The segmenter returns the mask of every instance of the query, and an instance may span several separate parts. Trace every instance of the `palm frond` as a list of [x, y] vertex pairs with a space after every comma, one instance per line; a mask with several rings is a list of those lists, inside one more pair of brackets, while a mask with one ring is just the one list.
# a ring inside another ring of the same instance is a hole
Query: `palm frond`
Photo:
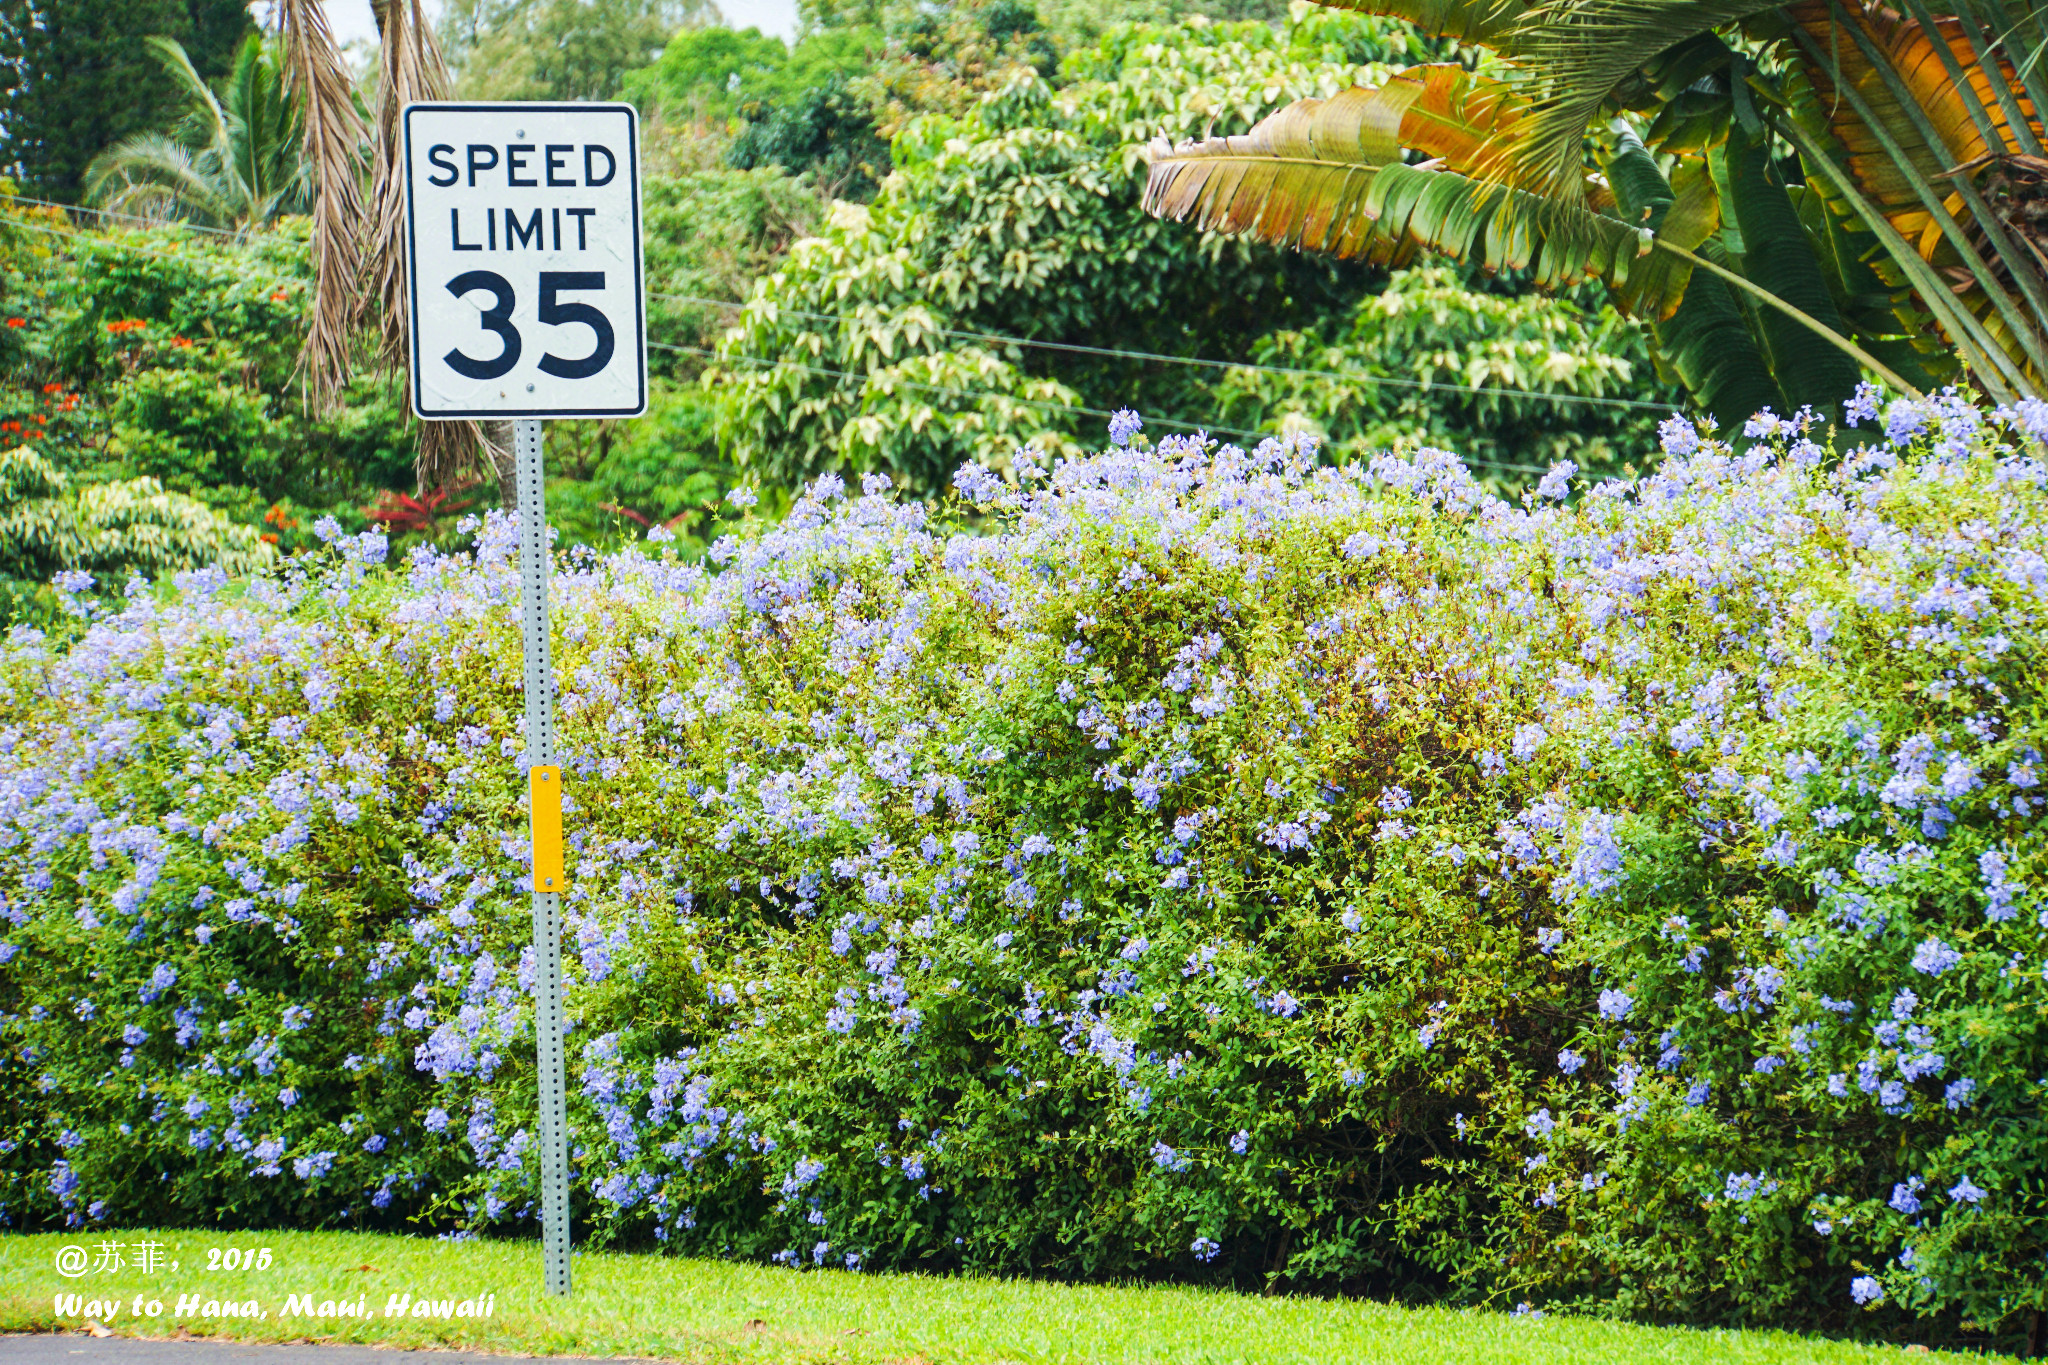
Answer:
[[[1668, 180], [1640, 139], [1631, 131], [1619, 136], [1615, 152], [1605, 163], [1605, 170], [1616, 197], [1619, 217], [1655, 232], [1660, 242], [1695, 251], [1722, 227], [1721, 202], [1703, 162], [1696, 158], [1678, 162]], [[1616, 303], [1625, 312], [1657, 324], [1674, 315], [1687, 291], [1692, 271], [1690, 262], [1674, 252], [1655, 252], [1635, 268], [1616, 291]]]
[[1969, 46], [1959, 26], [1950, 21], [1931, 30], [1895, 12], [1866, 5], [1850, 10], [1831, 0], [1803, 0], [1788, 11], [1804, 61], [1804, 82], [1791, 82], [1791, 122], [1800, 123], [1809, 143], [1823, 136], [1841, 149], [1840, 159], [1804, 146], [1810, 172], [1852, 186], [1852, 194], [1880, 214], [1890, 230], [1877, 235], [1989, 391], [2004, 400], [2037, 387], [2048, 370], [2048, 341], [2039, 321], [2048, 290], [2034, 259], [1988, 206], [1973, 181], [1955, 171], [2009, 158], [2021, 144], [1993, 87], [2013, 79], [2009, 67], [1981, 68], [1959, 89], [1937, 49]]
[[361, 150], [368, 134], [354, 104], [351, 79], [318, 0], [282, 0], [279, 10], [287, 61], [288, 87], [301, 105], [303, 124], [303, 157], [313, 177], [313, 242], [316, 261], [312, 317], [299, 360], [309, 399], [323, 407], [337, 398], [349, 374], [351, 334], [360, 310], [357, 288], [361, 269], [361, 237], [364, 209], [359, 177]]
[[[404, 267], [405, 198], [401, 114], [407, 103], [447, 99], [453, 84], [431, 26], [418, 0], [376, 0], [375, 11], [380, 30], [380, 76], [376, 108], [374, 194], [370, 231], [367, 294], [379, 313], [381, 357], [403, 377], [405, 410], [410, 411], [408, 279]], [[422, 421], [416, 449], [415, 476], [421, 489], [454, 482], [472, 474], [482, 448], [474, 422]]]
[[1148, 149], [1149, 168], [1144, 203], [1147, 212], [1179, 220], [1193, 215], [1201, 228], [1228, 233], [1251, 233], [1265, 241], [1344, 256], [1373, 255], [1387, 248], [1362, 210], [1365, 194], [1377, 172], [1399, 157], [1399, 141], [1390, 142], [1380, 130], [1399, 121], [1400, 103], [1414, 88], [1404, 85], [1398, 92], [1352, 88], [1328, 100], [1301, 100], [1266, 117], [1245, 134], [1172, 146], [1161, 140]]
[[[1743, 277], [1835, 333], [1846, 331], [1816, 253], [1784, 184], [1773, 177], [1767, 137], [1752, 138], [1735, 126], [1713, 160], [1725, 204], [1741, 236]], [[1814, 347], [1812, 334], [1792, 317], [1768, 308], [1757, 318], [1788, 410], [1810, 407], [1818, 413], [1835, 414], [1853, 394], [1861, 377], [1856, 361], [1836, 347]]]
[[183, 217], [206, 225], [231, 226], [237, 221], [236, 204], [221, 194], [215, 177], [208, 175], [190, 148], [161, 132], [133, 135], [101, 153], [89, 166], [84, 179], [87, 202], [116, 211], [150, 217]]
[[1586, 131], [1620, 88], [1659, 56], [1731, 22], [1776, 8], [1769, 0], [1549, 0], [1530, 9], [1512, 36], [1512, 45], [1528, 78], [1527, 94], [1532, 106], [1519, 131], [1515, 159], [1535, 177], [1530, 186], [1567, 202], [1578, 202], [1583, 192], [1582, 163]]
[[[1194, 220], [1204, 229], [1252, 235], [1269, 243], [1398, 265], [1423, 248], [1473, 260], [1493, 270], [1532, 268], [1540, 283], [1556, 287], [1591, 278], [1618, 286], [1647, 247], [1647, 233], [1589, 206], [1553, 203], [1518, 186], [1519, 169], [1500, 154], [1524, 108], [1506, 86], [1452, 65], [1408, 68], [1377, 89], [1354, 88], [1328, 100], [1304, 100], [1283, 108], [1241, 136], [1151, 147], [1144, 207], [1158, 216]], [[1420, 167], [1402, 163], [1404, 150], [1430, 158]], [[1586, 200], [1612, 202], [1589, 191]]]
[[211, 89], [196, 71], [182, 45], [168, 37], [152, 36], [144, 40], [189, 104], [194, 135], [187, 139], [194, 145], [220, 145], [226, 141], [227, 117]]

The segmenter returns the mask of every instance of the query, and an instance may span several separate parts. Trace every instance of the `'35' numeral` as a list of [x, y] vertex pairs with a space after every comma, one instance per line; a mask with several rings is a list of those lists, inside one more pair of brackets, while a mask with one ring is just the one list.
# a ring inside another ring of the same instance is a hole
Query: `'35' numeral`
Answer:
[[[537, 365], [544, 373], [563, 379], [587, 378], [602, 371], [615, 353], [615, 335], [610, 321], [598, 308], [586, 303], [561, 301], [560, 294], [604, 289], [604, 271], [568, 272], [540, 272], [539, 322], [554, 325], [580, 323], [593, 331], [594, 347], [588, 355], [575, 359], [545, 353]], [[517, 300], [512, 285], [494, 271], [476, 270], [457, 275], [446, 287], [457, 299], [476, 291], [492, 294], [492, 306], [482, 311], [479, 319], [484, 328], [498, 336], [502, 345], [498, 356], [478, 360], [454, 348], [443, 357], [451, 369], [468, 378], [486, 380], [502, 377], [517, 364], [523, 349], [522, 337], [510, 319]]]

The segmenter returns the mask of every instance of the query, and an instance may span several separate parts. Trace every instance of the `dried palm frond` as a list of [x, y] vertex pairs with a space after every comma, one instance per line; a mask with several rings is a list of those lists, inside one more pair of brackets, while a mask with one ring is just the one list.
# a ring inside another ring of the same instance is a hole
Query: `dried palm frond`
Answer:
[[401, 114], [407, 103], [447, 99], [451, 86], [449, 74], [419, 0], [377, 0], [375, 8], [380, 31], [380, 77], [375, 114], [376, 134], [374, 193], [368, 250], [368, 297], [381, 314], [381, 355], [387, 363], [406, 363], [408, 304], [404, 259], [405, 199]]
[[282, 0], [279, 10], [290, 88], [302, 107], [304, 159], [314, 174], [313, 243], [316, 260], [316, 286], [308, 335], [299, 357], [308, 397], [319, 407], [333, 402], [348, 379], [353, 329], [361, 311], [358, 290], [364, 210], [360, 174], [367, 131], [354, 103], [353, 83], [318, 0]]
[[[374, 9], [380, 32], [380, 79], [376, 106], [374, 194], [368, 248], [366, 298], [379, 312], [381, 357], [403, 377], [406, 406], [410, 411], [409, 287], [404, 256], [406, 213], [402, 112], [407, 103], [447, 99], [453, 83], [420, 0], [375, 0]], [[480, 448], [475, 424], [465, 421], [424, 421], [421, 426], [416, 453], [416, 478], [421, 489], [452, 483], [471, 474]]]

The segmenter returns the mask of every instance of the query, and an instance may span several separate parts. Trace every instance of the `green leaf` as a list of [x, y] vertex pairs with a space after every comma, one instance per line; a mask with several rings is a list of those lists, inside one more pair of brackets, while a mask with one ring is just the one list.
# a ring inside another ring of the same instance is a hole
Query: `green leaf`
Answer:
[[[1765, 141], [1750, 139], [1740, 127], [1732, 127], [1719, 156], [1714, 159], [1725, 215], [1734, 221], [1743, 239], [1743, 273], [1754, 283], [1836, 332], [1846, 331], [1811, 241], [1782, 181], [1774, 177]], [[1758, 316], [1774, 373], [1790, 412], [1807, 405], [1828, 419], [1836, 418], [1861, 379], [1860, 369], [1848, 355], [1835, 347], [1817, 346], [1813, 332], [1781, 313], [1766, 309]]]

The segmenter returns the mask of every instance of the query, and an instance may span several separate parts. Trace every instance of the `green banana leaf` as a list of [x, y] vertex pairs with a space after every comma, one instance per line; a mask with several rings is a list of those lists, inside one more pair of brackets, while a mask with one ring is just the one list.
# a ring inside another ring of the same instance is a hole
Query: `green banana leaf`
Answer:
[[[1847, 331], [1811, 241], [1783, 183], [1774, 179], [1766, 140], [1750, 136], [1739, 124], [1730, 127], [1726, 140], [1710, 160], [1719, 182], [1724, 216], [1734, 221], [1743, 241], [1741, 273], [1754, 283], [1835, 331]], [[1846, 354], [1833, 347], [1816, 347], [1812, 332], [1780, 313], [1765, 309], [1758, 319], [1770, 357], [1770, 366], [1790, 412], [1807, 405], [1828, 421], [1841, 417], [1841, 404], [1852, 396], [1861, 378], [1860, 367]]]

